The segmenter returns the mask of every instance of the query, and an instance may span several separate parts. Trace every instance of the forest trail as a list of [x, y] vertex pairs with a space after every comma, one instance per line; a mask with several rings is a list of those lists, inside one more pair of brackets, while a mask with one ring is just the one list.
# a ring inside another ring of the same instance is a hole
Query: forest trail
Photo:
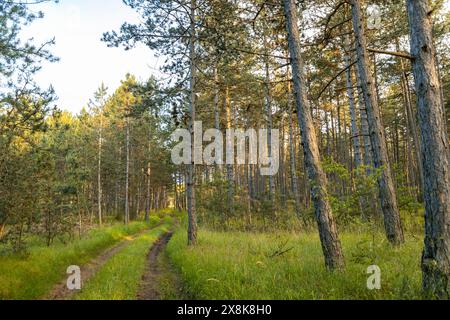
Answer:
[[[107, 249], [102, 253], [88, 263], [80, 267], [81, 272], [82, 289], [88, 281], [93, 277], [109, 259], [132, 243], [136, 238], [159, 226], [156, 226], [149, 229], [147, 229], [135, 235], [126, 237], [123, 241]], [[44, 300], [70, 300], [80, 290], [69, 290], [67, 287], [67, 275], [57, 284], [53, 288], [48, 295]]]
[[175, 274], [172, 270], [165, 255], [165, 250], [168, 243], [172, 237], [173, 233], [172, 230], [160, 238], [152, 247], [148, 255], [146, 268], [142, 277], [142, 281], [137, 296], [137, 300], [160, 300], [168, 298], [174, 299], [178, 299], [180, 293], [178, 280]]
[[[0, 1], [0, 300], [272, 300], [389, 300], [450, 299], [450, 93], [450, 0], [365, 1], [283, 0], [274, 5], [258, 0], [232, 1], [179, 0], [126, 1], [118, 8], [89, 2], [80, 13], [80, 28], [67, 29], [73, 15], [55, 0]], [[148, 52], [143, 55], [126, 54], [137, 45]], [[52, 41], [71, 33], [72, 42]], [[94, 30], [100, 36], [94, 41], [84, 35]], [[74, 61], [73, 54], [86, 55], [87, 59]], [[80, 85], [88, 75], [89, 85]]]

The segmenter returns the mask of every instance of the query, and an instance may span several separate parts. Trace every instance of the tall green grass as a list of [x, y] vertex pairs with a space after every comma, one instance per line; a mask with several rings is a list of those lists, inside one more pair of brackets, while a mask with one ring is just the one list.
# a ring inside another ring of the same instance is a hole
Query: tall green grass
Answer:
[[147, 255], [152, 245], [164, 234], [169, 231], [172, 224], [171, 218], [167, 217], [164, 224], [146, 233], [135, 240], [128, 246], [112, 257], [88, 282], [79, 294], [74, 298], [81, 300], [131, 300], [135, 299], [144, 269], [145, 268]]
[[133, 222], [129, 226], [119, 225], [92, 230], [85, 238], [70, 243], [66, 245], [60, 243], [50, 247], [40, 246], [34, 246], [30, 248], [27, 256], [16, 255], [0, 256], [0, 299], [13, 299], [28, 300], [41, 298], [49, 292], [53, 286], [65, 276], [67, 267], [71, 265], [83, 265], [107, 248], [123, 240], [132, 235], [140, 232], [159, 223], [160, 218], [153, 216], [150, 223], [140, 222]]
[[[180, 274], [189, 295], [199, 299], [322, 299], [421, 299], [421, 282], [420, 261], [422, 242], [410, 236], [405, 244], [397, 248], [392, 247], [385, 239], [384, 235], [378, 232], [363, 232], [341, 233], [341, 239], [347, 264], [345, 273], [329, 272], [325, 269], [319, 238], [316, 233], [295, 234], [293, 233], [261, 234], [230, 232], [224, 233], [201, 230], [197, 246], [190, 248], [186, 246], [186, 236], [184, 231], [177, 232], [168, 246], [168, 255]], [[381, 269], [381, 290], [367, 290], [367, 268], [371, 265], [378, 265]]]

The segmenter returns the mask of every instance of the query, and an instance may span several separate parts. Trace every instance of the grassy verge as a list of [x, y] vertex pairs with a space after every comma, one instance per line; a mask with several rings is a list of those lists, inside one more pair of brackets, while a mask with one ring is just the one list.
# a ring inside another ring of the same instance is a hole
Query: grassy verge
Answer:
[[158, 262], [161, 267], [160, 274], [157, 279], [159, 286], [159, 292], [161, 300], [192, 300], [192, 297], [188, 295], [183, 289], [182, 282], [177, 271], [174, 267], [166, 251], [164, 253], [160, 254], [158, 258]]
[[27, 256], [12, 255], [0, 257], [0, 299], [18, 299], [25, 300], [42, 298], [61, 278], [65, 273], [68, 266], [73, 265], [83, 265], [107, 248], [125, 239], [129, 236], [140, 232], [159, 223], [159, 217], [152, 217], [151, 223], [139, 222], [132, 223], [128, 226], [120, 225], [92, 230], [85, 238], [73, 242], [67, 245], [59, 244], [50, 247], [38, 246], [31, 247]]
[[[410, 237], [404, 246], [393, 248], [381, 233], [343, 233], [341, 237], [347, 264], [346, 271], [342, 273], [325, 271], [319, 237], [315, 234], [293, 234], [285, 233], [277, 234], [221, 233], [202, 230], [199, 234], [199, 241], [197, 247], [191, 248], [186, 247], [185, 231], [180, 231], [175, 234], [167, 249], [169, 257], [179, 272], [189, 295], [199, 299], [361, 299], [419, 299], [421, 283], [420, 260], [422, 246], [421, 241]], [[378, 265], [381, 269], [381, 290], [367, 290], [367, 268], [371, 265]]]
[[146, 263], [147, 254], [150, 248], [161, 236], [167, 232], [172, 225], [172, 218], [167, 217], [165, 223], [134, 240], [131, 244], [110, 259], [88, 282], [83, 289], [75, 298], [81, 300], [131, 300], [136, 299], [137, 292]]

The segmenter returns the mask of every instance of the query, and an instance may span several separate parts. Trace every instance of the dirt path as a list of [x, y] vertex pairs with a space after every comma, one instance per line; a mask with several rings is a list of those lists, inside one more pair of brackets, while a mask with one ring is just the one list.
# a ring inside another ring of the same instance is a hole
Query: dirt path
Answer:
[[[179, 280], [176, 274], [173, 270], [168, 257], [165, 253], [165, 249], [174, 232], [168, 232], [161, 237], [151, 248], [148, 254], [147, 263], [137, 295], [137, 300], [159, 300], [163, 299], [176, 300], [184, 298], [184, 295], [179, 284]], [[132, 243], [136, 238], [150, 230], [146, 230], [141, 233], [130, 237], [116, 245], [106, 250], [88, 263], [80, 267], [82, 279], [82, 288], [110, 258]], [[43, 300], [69, 300], [80, 291], [67, 289], [67, 276], [60, 282], [55, 285], [48, 295]]]
[[[138, 237], [146, 232], [150, 230], [146, 230], [136, 235], [127, 237], [125, 240], [114, 246], [106, 250], [87, 264], [80, 267], [81, 271], [81, 276], [82, 288], [97, 271], [113, 256], [119, 252], [127, 246]], [[69, 290], [67, 287], [67, 276], [61, 282], [54, 286], [48, 295], [44, 300], [70, 300], [73, 295], [79, 292], [79, 290]]]
[[150, 300], [173, 299], [178, 299], [179, 287], [175, 274], [171, 269], [164, 251], [174, 232], [168, 232], [155, 243], [151, 249], [148, 255], [146, 268], [142, 277], [142, 282], [137, 295], [137, 300]]

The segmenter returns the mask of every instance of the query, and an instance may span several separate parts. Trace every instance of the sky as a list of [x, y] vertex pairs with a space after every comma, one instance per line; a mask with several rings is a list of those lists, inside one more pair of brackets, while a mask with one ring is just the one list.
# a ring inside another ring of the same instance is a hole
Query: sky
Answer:
[[49, 3], [33, 5], [33, 10], [42, 10], [46, 16], [42, 19], [37, 20], [23, 30], [22, 35], [24, 39], [34, 38], [33, 43], [38, 44], [55, 37], [56, 44], [49, 50], [61, 60], [55, 63], [44, 63], [42, 70], [35, 76], [35, 80], [43, 89], [52, 84], [58, 97], [56, 104], [60, 109], [77, 113], [88, 103], [93, 94], [103, 81], [111, 93], [120, 85], [120, 81], [125, 78], [126, 73], [133, 73], [138, 79], [145, 80], [153, 74], [158, 77], [159, 58], [155, 58], [151, 50], [143, 46], [127, 51], [122, 48], [108, 48], [106, 44], [100, 41], [103, 33], [107, 31], [118, 30], [123, 22], [138, 22], [139, 18], [133, 10], [123, 4], [121, 0], [60, 0], [59, 3]]

